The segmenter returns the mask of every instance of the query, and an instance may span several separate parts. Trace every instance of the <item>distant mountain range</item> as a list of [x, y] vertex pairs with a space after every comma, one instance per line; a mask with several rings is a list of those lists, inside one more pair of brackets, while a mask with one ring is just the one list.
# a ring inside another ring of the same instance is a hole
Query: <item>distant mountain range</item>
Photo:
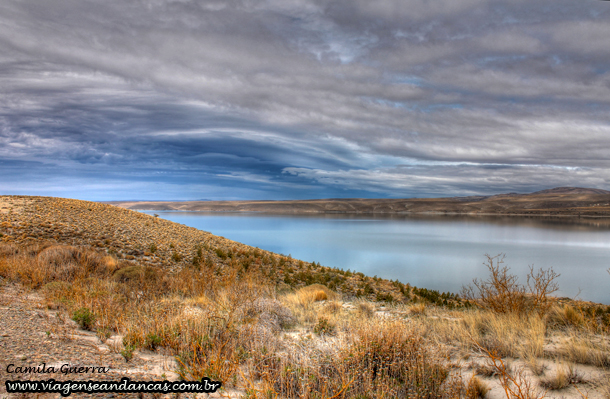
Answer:
[[572, 187], [556, 187], [558, 188], [549, 189], [536, 192], [532, 193], [532, 195], [539, 194], [593, 194], [610, 195], [610, 191], [599, 189], [588, 188]]
[[457, 214], [486, 215], [490, 214], [524, 216], [531, 215], [566, 216], [610, 217], [610, 191], [592, 188], [566, 187], [559, 187], [526, 194], [510, 193], [487, 196], [453, 197], [449, 198], [381, 199], [327, 199], [305, 200], [271, 201], [120, 201], [108, 203], [124, 208], [142, 210], [169, 210], [225, 212], [254, 212], [296, 214], [336, 213], [343, 214]]

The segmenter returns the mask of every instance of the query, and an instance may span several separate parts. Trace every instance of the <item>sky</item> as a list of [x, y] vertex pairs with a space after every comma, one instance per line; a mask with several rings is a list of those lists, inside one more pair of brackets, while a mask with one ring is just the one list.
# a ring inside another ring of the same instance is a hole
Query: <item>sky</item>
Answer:
[[610, 190], [610, 2], [595, 0], [242, 0], [214, 1], [164, 0], [1, 0], [0, 5], [0, 194], [44, 195], [93, 200], [208, 200], [346, 198], [398, 198], [485, 195], [510, 192], [529, 192], [561, 186], [593, 187]]

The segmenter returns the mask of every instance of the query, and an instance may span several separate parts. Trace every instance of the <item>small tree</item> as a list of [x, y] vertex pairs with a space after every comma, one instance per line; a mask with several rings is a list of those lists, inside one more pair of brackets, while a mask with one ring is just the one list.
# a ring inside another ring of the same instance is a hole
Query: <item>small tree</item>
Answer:
[[497, 313], [528, 313], [535, 310], [542, 315], [546, 313], [551, 305], [549, 295], [557, 291], [559, 287], [555, 281], [560, 275], [554, 272], [552, 268], [546, 270], [541, 268], [535, 273], [532, 265], [527, 276], [527, 285], [519, 284], [517, 276], [509, 273], [510, 269], [506, 266], [500, 266], [504, 264], [505, 254], [493, 256], [485, 254], [487, 261], [483, 263], [488, 267], [490, 275], [488, 280], [473, 279], [473, 285], [463, 286], [462, 295], [465, 299], [476, 301], [483, 307]]

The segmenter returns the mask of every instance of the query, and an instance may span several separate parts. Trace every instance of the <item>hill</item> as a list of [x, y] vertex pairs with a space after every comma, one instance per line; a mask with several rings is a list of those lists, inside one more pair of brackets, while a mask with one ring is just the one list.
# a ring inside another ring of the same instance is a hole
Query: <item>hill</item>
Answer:
[[[126, 376], [139, 380], [199, 381], [204, 377], [223, 383], [219, 397], [202, 394], [193, 397], [270, 398], [327, 398], [402, 397], [501, 398], [511, 388], [523, 393], [514, 397], [554, 397], [558, 398], [607, 397], [610, 390], [610, 307], [551, 297], [557, 276], [552, 270], [533, 272], [523, 281], [532, 282], [533, 291], [518, 283], [516, 276], [501, 268], [502, 258], [488, 257], [490, 279], [474, 281], [465, 298], [309, 263], [234, 242], [199, 230], [107, 204], [47, 197], [0, 196], [0, 364], [9, 365], [85, 368], [108, 367], [109, 374], [48, 372], [44, 377], [59, 381], [117, 381]], [[6, 392], [4, 381], [40, 379], [39, 374], [16, 374], [4, 366], [0, 368], [0, 396], [21, 397]], [[547, 193], [542, 196], [562, 196], [575, 194]], [[139, 392], [120, 397], [144, 397]], [[180, 395], [152, 395], [169, 399]], [[109, 397], [106, 392], [91, 397]], [[57, 397], [56, 393], [36, 397]]]
[[456, 214], [479, 215], [506, 215], [521, 216], [528, 215], [606, 217], [610, 216], [610, 192], [598, 189], [564, 187], [527, 194], [512, 193], [489, 196], [413, 199], [331, 199], [276, 201], [195, 201], [173, 202], [154, 201], [138, 202], [111, 202], [117, 206], [130, 209], [151, 210], [214, 211], [219, 212], [257, 212], [303, 214], [311, 213], [398, 214]]
[[115, 258], [120, 267], [134, 266], [153, 267], [176, 273], [184, 268], [205, 266], [213, 267], [220, 273], [232, 270], [260, 269], [269, 280], [281, 287], [301, 287], [308, 284], [321, 283], [341, 292], [356, 292], [365, 285], [369, 287], [366, 295], [373, 299], [377, 297], [393, 298], [403, 300], [404, 285], [392, 283], [381, 279], [375, 280], [360, 273], [350, 273], [258, 249], [197, 229], [112, 205], [63, 198], [16, 196], [0, 196], [0, 242], [27, 245], [39, 244], [50, 245], [57, 244], [88, 247]]

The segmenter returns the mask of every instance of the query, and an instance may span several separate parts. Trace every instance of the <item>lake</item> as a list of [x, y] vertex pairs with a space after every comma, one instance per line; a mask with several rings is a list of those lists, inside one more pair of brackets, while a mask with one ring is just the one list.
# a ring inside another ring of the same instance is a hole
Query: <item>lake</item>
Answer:
[[489, 217], [390, 217], [351, 215], [318, 215], [314, 216], [237, 213], [142, 211], [142, 212], [213, 233], [235, 241], [310, 262], [319, 262], [323, 265], [399, 281], [420, 287], [458, 293], [463, 285], [471, 283], [474, 278], [487, 278], [488, 270], [483, 263], [486, 255], [506, 254], [505, 264], [525, 283], [530, 264], [537, 268], [552, 268], [561, 275], [558, 280], [560, 291], [555, 295], [572, 297], [610, 304], [610, 276], [607, 271], [610, 266], [610, 226], [602, 221], [567, 218], [562, 219]]

